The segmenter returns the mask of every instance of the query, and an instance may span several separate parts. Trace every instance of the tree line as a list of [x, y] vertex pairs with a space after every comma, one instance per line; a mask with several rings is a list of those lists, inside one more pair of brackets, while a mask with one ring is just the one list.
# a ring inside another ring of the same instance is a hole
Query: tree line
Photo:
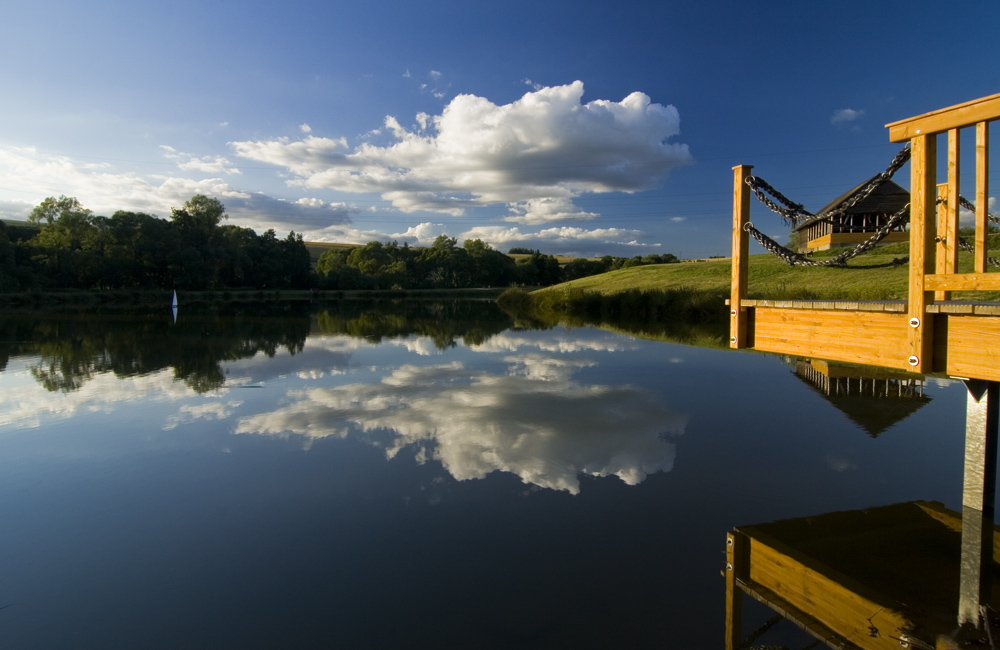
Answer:
[[562, 265], [557, 257], [533, 249], [513, 248], [505, 255], [478, 239], [467, 240], [459, 247], [455, 238], [440, 234], [430, 247], [422, 248], [375, 241], [351, 250], [332, 250], [324, 252], [316, 266], [322, 287], [334, 289], [400, 289], [536, 286], [546, 286], [622, 268], [641, 265], [671, 263], [679, 261], [673, 254], [638, 256], [631, 258], [607, 256], [595, 259], [576, 258]]
[[259, 235], [252, 229], [222, 223], [228, 217], [220, 200], [196, 194], [166, 220], [143, 212], [117, 211], [110, 217], [96, 216], [73, 197], [48, 197], [29, 214], [33, 228], [9, 227], [0, 222], [0, 292], [58, 289], [169, 289], [208, 290], [245, 288], [262, 289], [398, 289], [544, 286], [630, 266], [677, 262], [672, 254], [627, 258], [606, 256], [598, 259], [577, 258], [562, 266], [556, 257], [527, 249], [511, 249], [511, 253], [521, 253], [516, 260], [475, 238], [458, 246], [456, 238], [441, 235], [427, 248], [374, 241], [357, 248], [325, 251], [313, 270], [307, 245], [295, 231], [280, 239], [272, 229]]
[[71, 288], [82, 289], [167, 288], [199, 290], [233, 287], [278, 288], [306, 288], [312, 283], [309, 253], [301, 236], [292, 232], [282, 240], [271, 229], [260, 235], [251, 229], [221, 223], [227, 216], [221, 201], [197, 194], [178, 209], [172, 209], [170, 218], [166, 220], [143, 212], [117, 211], [110, 217], [96, 216], [72, 197], [47, 198], [30, 213], [29, 221], [41, 229], [5, 228], [0, 222], [0, 290], [5, 292], [38, 289]]

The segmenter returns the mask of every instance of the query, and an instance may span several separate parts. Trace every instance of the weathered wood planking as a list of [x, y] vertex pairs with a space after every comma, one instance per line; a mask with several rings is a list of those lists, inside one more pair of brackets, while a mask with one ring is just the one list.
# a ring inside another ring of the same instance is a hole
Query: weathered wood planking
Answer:
[[754, 314], [753, 347], [758, 350], [831, 360], [873, 365], [904, 370], [913, 370], [907, 360], [909, 356], [909, 337], [908, 315], [899, 313], [838, 311], [757, 307]]
[[994, 381], [1000, 381], [1000, 318], [975, 316], [949, 315], [947, 330], [947, 351], [946, 372], [953, 376]]

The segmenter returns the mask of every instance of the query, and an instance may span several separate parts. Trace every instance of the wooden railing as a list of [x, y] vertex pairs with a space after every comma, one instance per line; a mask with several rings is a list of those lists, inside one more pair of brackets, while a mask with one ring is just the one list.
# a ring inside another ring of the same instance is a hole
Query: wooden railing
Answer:
[[[1000, 93], [886, 125], [892, 142], [911, 141], [911, 161], [910, 254], [908, 308], [911, 329], [909, 337], [910, 363], [915, 372], [929, 372], [933, 342], [932, 319], [926, 318], [926, 305], [937, 297], [932, 293], [974, 290], [1000, 290], [1000, 274], [986, 274], [987, 238], [989, 123], [1000, 118]], [[974, 264], [975, 272], [970, 274], [956, 274], [958, 217], [960, 189], [960, 129], [971, 126], [976, 127], [976, 176], [975, 185], [976, 225]], [[940, 212], [937, 207], [937, 135], [948, 134], [947, 184], [944, 193], [946, 201]]]
[[[1000, 273], [987, 273], [989, 142], [989, 123], [1000, 118], [1000, 93], [886, 125], [892, 142], [910, 141], [911, 147], [910, 220], [909, 233], [910, 249], [908, 303], [908, 325], [905, 347], [898, 350], [914, 372], [923, 373], [930, 372], [934, 345], [933, 318], [928, 317], [927, 305], [951, 298], [951, 292], [967, 291], [1000, 290]], [[747, 309], [744, 304], [747, 288], [747, 263], [749, 236], [744, 227], [750, 221], [750, 190], [745, 181], [750, 174], [751, 165], [734, 166], [734, 199], [730, 347], [742, 348], [747, 346]], [[976, 225], [973, 273], [957, 273], [960, 153], [960, 129], [975, 127], [976, 156], [975, 187]], [[947, 182], [937, 185], [937, 139], [947, 133]]]

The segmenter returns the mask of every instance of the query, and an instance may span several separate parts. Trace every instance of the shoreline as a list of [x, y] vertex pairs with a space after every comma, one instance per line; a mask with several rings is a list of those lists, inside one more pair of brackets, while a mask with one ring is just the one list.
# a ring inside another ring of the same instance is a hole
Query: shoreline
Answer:
[[[433, 300], [440, 299], [466, 299], [495, 300], [507, 287], [498, 288], [383, 290], [255, 289], [235, 289], [200, 291], [177, 290], [179, 306], [194, 304], [288, 302], [312, 302], [338, 300], [401, 299]], [[117, 289], [113, 290], [54, 290], [11, 293], [0, 293], [0, 307], [43, 307], [170, 307], [174, 290], [152, 289]]]

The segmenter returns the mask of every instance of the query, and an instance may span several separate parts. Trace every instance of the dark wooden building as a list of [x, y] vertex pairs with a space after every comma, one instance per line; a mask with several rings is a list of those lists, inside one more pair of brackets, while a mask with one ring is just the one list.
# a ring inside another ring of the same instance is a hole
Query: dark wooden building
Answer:
[[[793, 229], [798, 235], [799, 253], [855, 245], [866, 240], [892, 216], [910, 201], [909, 192], [892, 181], [888, 181], [876, 189], [866, 198], [842, 214], [831, 216], [833, 211], [869, 183], [869, 179], [832, 201], [812, 218]], [[881, 243], [888, 243], [908, 241], [908, 235], [903, 225], [883, 239]]]

